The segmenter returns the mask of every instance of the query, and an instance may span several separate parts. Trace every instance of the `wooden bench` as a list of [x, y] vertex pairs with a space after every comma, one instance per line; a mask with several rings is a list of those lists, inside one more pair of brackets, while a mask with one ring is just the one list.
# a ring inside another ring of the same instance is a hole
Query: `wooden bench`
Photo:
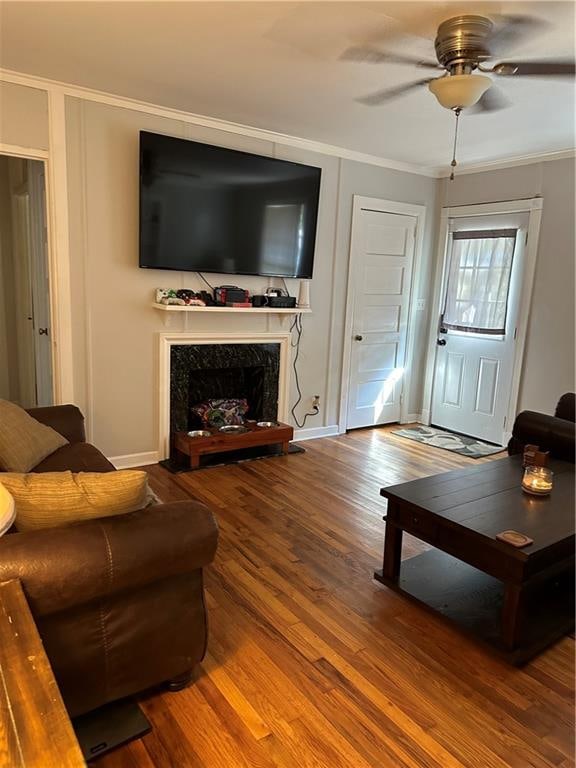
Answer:
[[209, 429], [210, 435], [199, 437], [190, 437], [187, 432], [177, 432], [175, 436], [175, 447], [179, 452], [188, 456], [190, 468], [195, 469], [200, 468], [200, 459], [202, 455], [223, 453], [231, 451], [268, 445], [281, 444], [283, 453], [288, 453], [289, 444], [293, 437], [293, 427], [280, 423], [272, 427], [258, 427], [256, 423], [246, 422], [245, 427], [246, 431], [239, 433], [230, 433], [220, 432], [217, 428]]

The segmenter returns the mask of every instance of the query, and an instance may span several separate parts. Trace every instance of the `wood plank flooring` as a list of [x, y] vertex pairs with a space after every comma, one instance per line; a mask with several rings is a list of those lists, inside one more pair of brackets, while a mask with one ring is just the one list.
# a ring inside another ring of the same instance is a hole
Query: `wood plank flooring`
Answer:
[[[152, 733], [97, 762], [101, 768], [523, 768], [567, 768], [574, 765], [573, 722], [574, 640], [567, 637], [522, 669], [510, 667], [444, 623], [371, 579], [373, 570], [381, 565], [385, 506], [379, 487], [478, 462], [397, 437], [387, 427], [306, 442], [306, 453], [171, 476], [159, 466], [149, 468], [152, 487], [165, 501], [198, 497], [213, 509], [220, 527], [220, 545], [214, 565], [205, 572], [210, 628], [209, 649], [195, 684], [178, 694], [162, 693], [145, 696], [141, 706], [153, 725]], [[404, 557], [423, 550], [422, 544], [405, 536]]]

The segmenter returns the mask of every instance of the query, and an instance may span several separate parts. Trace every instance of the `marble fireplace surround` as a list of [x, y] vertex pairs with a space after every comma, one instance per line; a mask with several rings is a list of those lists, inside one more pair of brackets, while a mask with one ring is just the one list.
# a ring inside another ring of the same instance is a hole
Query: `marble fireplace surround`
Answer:
[[160, 460], [168, 458], [170, 449], [170, 381], [171, 347], [176, 346], [190, 345], [247, 344], [279, 344], [278, 419], [285, 422], [288, 420], [289, 404], [290, 332], [230, 333], [219, 333], [183, 331], [185, 332], [162, 332], [158, 334], [159, 346], [159, 393], [158, 448]]

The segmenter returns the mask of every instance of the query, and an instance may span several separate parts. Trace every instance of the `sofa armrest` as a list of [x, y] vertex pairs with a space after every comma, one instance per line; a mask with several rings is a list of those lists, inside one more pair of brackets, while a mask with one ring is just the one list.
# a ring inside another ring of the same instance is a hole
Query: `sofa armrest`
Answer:
[[576, 397], [575, 393], [565, 393], [558, 401], [554, 415], [555, 417], [573, 422], [576, 422]]
[[72, 405], [60, 405], [56, 406], [42, 407], [26, 410], [32, 417], [43, 424], [52, 428], [67, 439], [71, 443], [85, 442], [84, 416], [76, 406]]
[[35, 617], [48, 615], [126, 590], [131, 590], [172, 576], [186, 574], [209, 564], [213, 559], [216, 550], [218, 534], [215, 518], [205, 505], [196, 501], [180, 501], [151, 507], [128, 514], [88, 521], [70, 526], [8, 535], [0, 538], [0, 581], [20, 578]]
[[539, 446], [541, 450], [550, 452], [553, 457], [564, 460], [574, 462], [575, 444], [575, 424], [571, 421], [532, 411], [523, 411], [517, 417], [513, 426], [512, 437], [509, 447], [509, 453], [521, 452], [526, 444], [534, 444]]

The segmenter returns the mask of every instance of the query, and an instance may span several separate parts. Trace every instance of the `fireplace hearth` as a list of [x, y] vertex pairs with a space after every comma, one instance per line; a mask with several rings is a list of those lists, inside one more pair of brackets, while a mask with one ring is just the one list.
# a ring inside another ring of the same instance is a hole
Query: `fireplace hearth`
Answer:
[[174, 344], [170, 350], [170, 412], [171, 456], [173, 452], [173, 436], [178, 432], [199, 428], [196, 406], [211, 400], [220, 399], [246, 400], [249, 406], [244, 418], [259, 421], [275, 421], [278, 417], [280, 344], [274, 343], [224, 344]]

